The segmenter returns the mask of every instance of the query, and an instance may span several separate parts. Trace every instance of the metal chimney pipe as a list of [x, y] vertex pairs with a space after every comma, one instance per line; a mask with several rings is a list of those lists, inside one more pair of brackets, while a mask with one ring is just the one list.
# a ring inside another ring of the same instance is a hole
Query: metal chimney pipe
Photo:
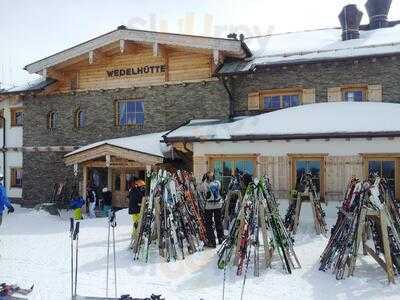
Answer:
[[343, 32], [342, 33], [342, 40], [344, 41], [354, 39], [358, 39], [360, 35], [359, 30], [359, 28], [363, 14], [362, 12], [358, 10], [357, 6], [352, 4], [353, 5], [349, 5], [345, 6], [339, 15], [339, 18]]
[[392, 0], [368, 0], [365, 5], [370, 20], [369, 29], [375, 29], [387, 27], [388, 25], [387, 17], [391, 6]]

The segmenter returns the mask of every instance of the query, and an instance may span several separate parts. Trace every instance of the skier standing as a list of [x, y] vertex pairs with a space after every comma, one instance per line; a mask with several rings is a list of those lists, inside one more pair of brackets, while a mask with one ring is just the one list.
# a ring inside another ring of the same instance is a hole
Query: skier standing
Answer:
[[218, 180], [216, 180], [213, 171], [209, 171], [203, 176], [202, 183], [200, 189], [204, 196], [205, 202], [205, 224], [208, 243], [207, 241], [206, 245], [207, 247], [216, 248], [216, 240], [214, 230], [214, 223], [217, 234], [218, 242], [220, 244], [224, 241], [224, 236], [222, 222], [222, 214], [221, 209], [223, 205], [222, 198], [220, 194], [221, 184]]
[[5, 208], [9, 209], [8, 210], [8, 213], [12, 213], [14, 212], [14, 208], [13, 207], [9, 201], [8, 196], [7, 198], [6, 190], [2, 183], [4, 178], [3, 174], [0, 174], [0, 227], [2, 223], [2, 215]]
[[95, 212], [96, 202], [96, 194], [94, 189], [90, 186], [88, 186], [87, 190], [87, 194], [86, 199], [88, 206], [88, 213], [90, 218], [95, 218], [96, 216]]
[[104, 214], [105, 212], [106, 216], [109, 216], [111, 210], [112, 204], [112, 193], [113, 192], [109, 191], [107, 187], [104, 187], [102, 190], [102, 196], [103, 206]]
[[140, 214], [142, 198], [144, 197], [145, 193], [145, 183], [143, 180], [139, 179], [134, 181], [133, 185], [129, 191], [128, 197], [129, 199], [129, 213], [132, 217], [133, 227], [132, 233], [132, 237], [135, 238], [137, 233], [137, 229], [139, 224], [140, 218]]

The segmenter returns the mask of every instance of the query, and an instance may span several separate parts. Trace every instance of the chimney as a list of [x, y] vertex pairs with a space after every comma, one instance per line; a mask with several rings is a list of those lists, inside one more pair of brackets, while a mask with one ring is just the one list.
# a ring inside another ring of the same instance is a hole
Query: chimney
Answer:
[[356, 5], [348, 5], [344, 7], [342, 11], [339, 15], [339, 19], [342, 27], [343, 32], [342, 33], [342, 40], [344, 41], [354, 39], [358, 39], [360, 35], [359, 30], [359, 28], [363, 14], [362, 12], [358, 10]]
[[388, 25], [387, 17], [389, 12], [392, 1], [393, 0], [368, 0], [365, 6], [370, 20], [369, 29], [375, 29], [387, 27]]

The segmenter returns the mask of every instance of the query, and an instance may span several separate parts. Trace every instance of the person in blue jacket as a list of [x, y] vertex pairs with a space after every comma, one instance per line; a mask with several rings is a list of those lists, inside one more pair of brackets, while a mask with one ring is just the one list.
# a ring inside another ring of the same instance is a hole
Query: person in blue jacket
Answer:
[[3, 178], [3, 174], [0, 174], [0, 227], [2, 223], [2, 217], [4, 209], [6, 208], [8, 209], [8, 213], [12, 213], [14, 212], [14, 208], [13, 207], [9, 201], [8, 196], [7, 198], [6, 190], [2, 183], [4, 176]]

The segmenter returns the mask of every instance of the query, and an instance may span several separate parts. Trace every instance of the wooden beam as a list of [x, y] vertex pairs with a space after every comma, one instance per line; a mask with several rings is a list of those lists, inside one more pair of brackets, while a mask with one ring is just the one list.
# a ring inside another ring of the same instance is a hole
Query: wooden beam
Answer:
[[119, 41], [120, 51], [122, 53], [124, 53], [125, 49], [125, 44], [126, 44], [124, 39], [122, 39]]
[[46, 76], [51, 77], [49, 78], [55, 79], [61, 81], [67, 81], [69, 78], [65, 73], [57, 70], [51, 69], [49, 69]]
[[89, 64], [93, 64], [94, 62], [94, 50], [90, 50], [92, 51], [89, 51], [88, 56], [89, 60]]
[[158, 57], [160, 53], [160, 48], [158, 43], [156, 42], [154, 42], [153, 45], [153, 55], [154, 57]]
[[213, 52], [213, 61], [216, 66], [219, 64], [220, 58], [220, 51], [216, 49], [214, 49]]
[[45, 80], [47, 77], [47, 68], [44, 68], [40, 73], [40, 74]]

